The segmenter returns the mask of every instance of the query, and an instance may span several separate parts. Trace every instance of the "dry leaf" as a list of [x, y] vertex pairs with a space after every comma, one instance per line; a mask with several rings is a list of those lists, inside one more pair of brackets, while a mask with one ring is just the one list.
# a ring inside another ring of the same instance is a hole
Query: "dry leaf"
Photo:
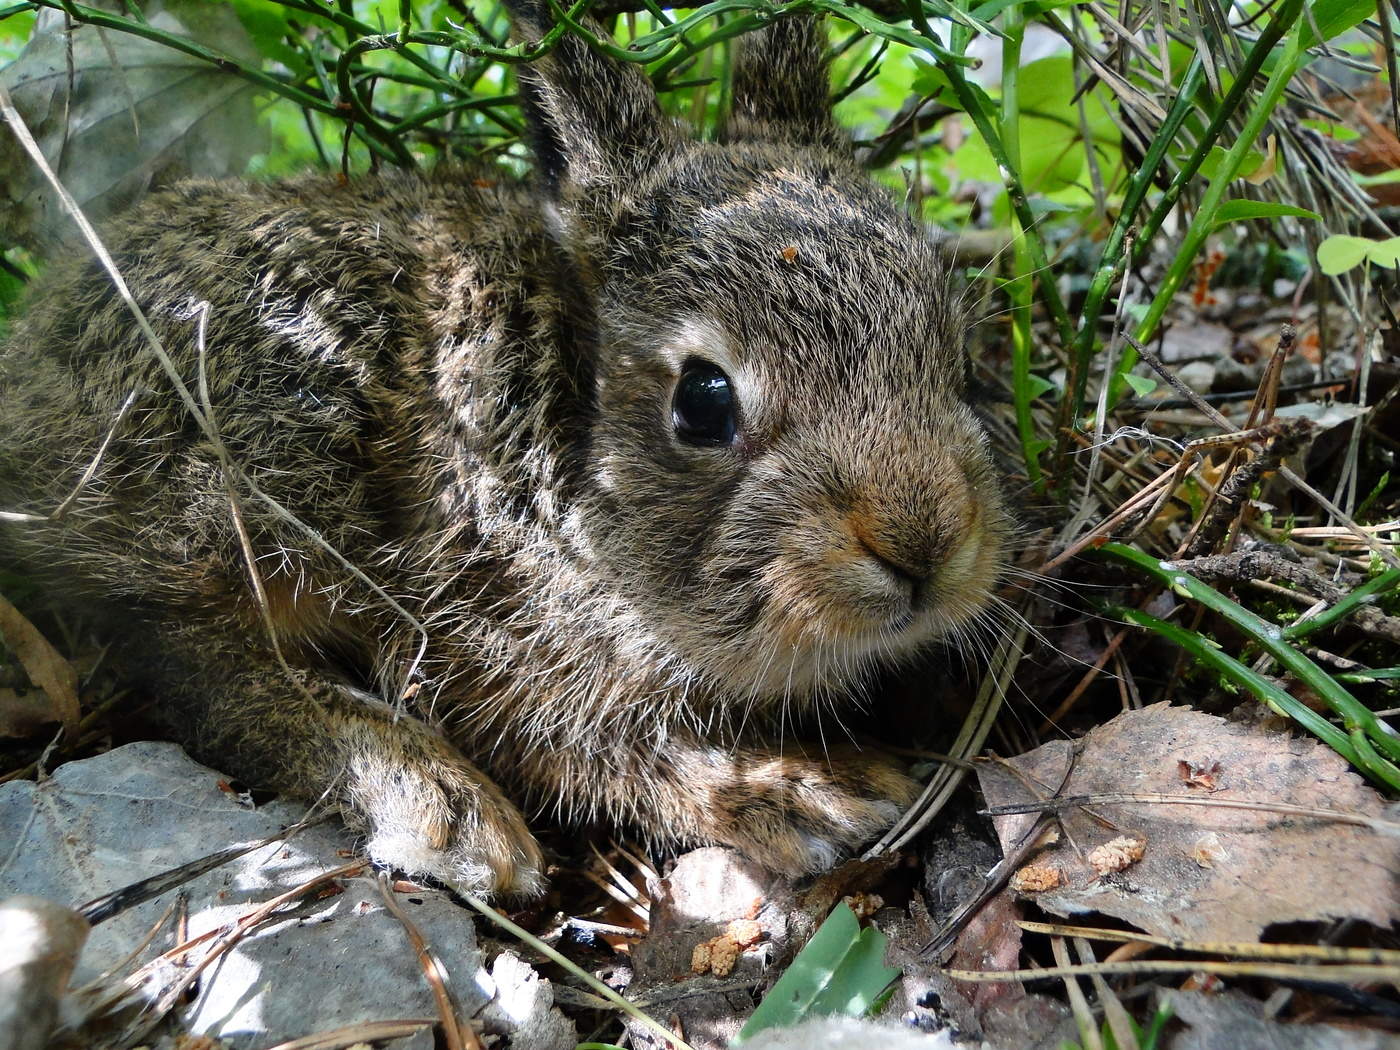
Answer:
[[1181, 781], [1189, 787], [1198, 787], [1212, 792], [1218, 789], [1217, 779], [1221, 771], [1219, 762], [1214, 762], [1207, 764], [1190, 762], [1186, 760], [1178, 760], [1178, 770]]
[[0, 637], [23, 667], [31, 682], [43, 690], [51, 703], [55, 721], [62, 721], [69, 744], [76, 740], [80, 716], [77, 674], [71, 666], [8, 600], [0, 595]]
[[0, 689], [0, 738], [27, 739], [37, 736], [44, 728], [58, 721], [54, 706], [45, 694], [35, 691], [21, 695], [11, 689]]
[[[0, 75], [18, 109], [61, 179], [92, 220], [116, 213], [154, 184], [167, 184], [183, 176], [239, 174], [266, 139], [256, 118], [254, 86], [216, 65], [147, 39], [86, 25], [67, 26], [61, 12], [41, 13], [21, 54]], [[0, 135], [0, 198], [8, 203], [0, 213], [0, 227], [7, 239], [30, 246], [43, 245], [68, 232], [68, 222], [50, 187], [10, 134]], [[174, 36], [193, 39], [254, 66], [261, 59], [231, 5], [210, 4], [201, 0], [169, 0], [141, 5], [152, 28]]]
[[[1035, 863], [1060, 869], [1065, 884], [1036, 896], [1037, 906], [1063, 917], [1098, 911], [1159, 935], [1213, 941], [1255, 940], [1270, 923], [1356, 917], [1383, 927], [1400, 917], [1400, 839], [1357, 826], [1266, 811], [1145, 801], [1091, 805], [1093, 816], [1080, 807], [1061, 811], [1065, 838], [1035, 858]], [[1063, 794], [1156, 793], [1221, 801], [1248, 800], [1265, 804], [1281, 803], [1386, 817], [1386, 801], [1323, 743], [1228, 722], [1186, 708], [1160, 704], [1124, 713], [1083, 738]], [[990, 806], [1030, 801], [1027, 783], [1057, 784], [1072, 744], [1056, 741], [1008, 762], [1027, 778], [1025, 782], [997, 763], [979, 764], [979, 781]], [[1100, 878], [1083, 853], [1113, 835], [1143, 836], [1148, 846], [1138, 863]], [[994, 821], [1004, 849], [1016, 842], [1037, 815], [1000, 816]], [[1183, 786], [1179, 762], [1211, 770], [1215, 792]]]

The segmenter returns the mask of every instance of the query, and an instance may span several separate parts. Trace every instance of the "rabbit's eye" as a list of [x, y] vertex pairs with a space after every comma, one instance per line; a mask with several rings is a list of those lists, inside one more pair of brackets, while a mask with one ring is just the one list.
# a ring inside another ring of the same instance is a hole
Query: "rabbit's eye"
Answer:
[[715, 366], [699, 360], [686, 361], [674, 394], [672, 410], [673, 423], [678, 437], [690, 444], [719, 446], [731, 444], [736, 434], [736, 402], [729, 378]]

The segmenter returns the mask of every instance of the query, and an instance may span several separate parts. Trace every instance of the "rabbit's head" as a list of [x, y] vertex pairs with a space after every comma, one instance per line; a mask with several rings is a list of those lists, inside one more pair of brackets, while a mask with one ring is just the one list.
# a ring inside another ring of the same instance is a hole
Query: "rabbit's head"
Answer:
[[1008, 523], [982, 429], [968, 405], [959, 297], [925, 232], [859, 169], [832, 118], [821, 26], [804, 17], [784, 19], [741, 41], [735, 63], [732, 112], [718, 142], [689, 142], [665, 119], [641, 67], [613, 61], [572, 37], [521, 77], [541, 172], [553, 196], [557, 227], [589, 292], [598, 330], [583, 464], [584, 494], [571, 521], [570, 541], [627, 605], [650, 650], [669, 654], [679, 672], [758, 698], [796, 697], [847, 686], [874, 662], [899, 658], [966, 627], [985, 610], [1000, 568]]

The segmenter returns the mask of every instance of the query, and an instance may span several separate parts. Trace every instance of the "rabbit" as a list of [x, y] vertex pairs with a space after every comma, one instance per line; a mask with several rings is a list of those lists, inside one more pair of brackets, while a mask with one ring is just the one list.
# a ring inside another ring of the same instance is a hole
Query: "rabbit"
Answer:
[[[832, 115], [824, 29], [807, 15], [779, 18], [738, 42], [730, 112], [716, 141], [694, 141], [662, 113], [646, 73], [569, 36], [518, 75], [536, 171], [521, 181], [493, 169], [262, 182], [188, 181], [155, 193], [105, 230], [103, 238], [187, 391], [180, 397], [104, 268], [76, 246], [51, 265], [0, 355], [0, 506], [10, 511], [2, 548], [109, 626], [121, 668], [153, 693], [170, 731], [196, 755], [247, 782], [339, 805], [377, 863], [495, 898], [529, 898], [544, 887], [544, 857], [521, 809], [633, 828], [658, 847], [718, 843], [794, 877], [823, 870], [892, 824], [918, 787], [892, 760], [869, 750], [802, 748], [782, 739], [785, 719], [855, 697], [874, 670], [900, 664], [989, 617], [1010, 524], [981, 425], [968, 403], [961, 301], [931, 240], [859, 167]], [[512, 0], [516, 35], [538, 39], [548, 20], [530, 0]]]

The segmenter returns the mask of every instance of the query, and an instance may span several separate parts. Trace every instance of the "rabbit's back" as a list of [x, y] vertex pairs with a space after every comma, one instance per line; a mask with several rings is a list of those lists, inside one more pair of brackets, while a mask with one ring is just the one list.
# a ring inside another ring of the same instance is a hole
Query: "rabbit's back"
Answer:
[[[347, 184], [324, 178], [257, 184], [190, 182], [155, 195], [103, 236], [192, 398], [206, 414], [232, 459], [260, 490], [317, 532], [347, 559], [370, 570], [404, 564], [421, 538], [473, 513], [461, 494], [444, 496], [442, 481], [473, 472], [471, 427], [488, 427], [477, 404], [486, 373], [531, 357], [530, 340], [557, 338], [562, 316], [557, 257], [528, 196], [518, 185], [458, 173], [449, 177], [364, 179]], [[97, 466], [58, 528], [33, 522], [12, 527], [14, 546], [61, 570], [67, 584], [93, 596], [198, 614], [227, 612], [250, 603], [237, 527], [241, 516], [256, 550], [279, 552], [259, 560], [273, 599], [295, 594], [300, 609], [273, 607], [305, 619], [336, 605], [327, 593], [313, 600], [307, 575], [316, 546], [261, 501], [242, 496], [242, 515], [231, 514], [228, 481], [210, 435], [189, 412], [130, 312], [84, 246], [74, 246], [18, 326], [0, 361], [0, 506], [41, 517], [62, 504], [95, 459]]]

